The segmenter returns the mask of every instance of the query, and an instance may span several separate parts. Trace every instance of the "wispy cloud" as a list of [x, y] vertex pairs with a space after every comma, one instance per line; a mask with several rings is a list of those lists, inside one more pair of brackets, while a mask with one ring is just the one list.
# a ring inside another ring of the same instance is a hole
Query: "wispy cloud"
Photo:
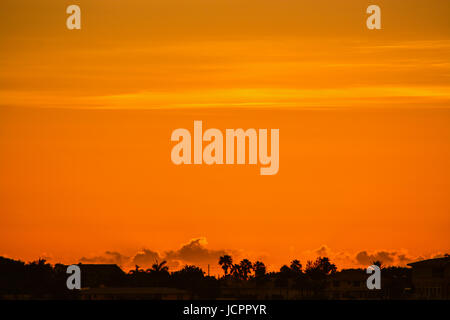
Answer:
[[35, 99], [32, 94], [2, 91], [0, 95], [3, 106], [31, 106], [45, 108], [102, 109], [145, 109], [234, 107], [249, 108], [253, 107], [274, 108], [330, 107], [405, 106], [416, 106], [428, 107], [436, 105], [450, 106], [450, 86], [433, 86], [399, 87], [381, 86], [379, 87], [361, 87], [339, 88], [307, 89], [253, 88], [207, 90], [174, 92], [168, 91], [143, 92], [98, 96], [80, 96], [68, 98], [50, 94], [41, 94], [39, 99]]

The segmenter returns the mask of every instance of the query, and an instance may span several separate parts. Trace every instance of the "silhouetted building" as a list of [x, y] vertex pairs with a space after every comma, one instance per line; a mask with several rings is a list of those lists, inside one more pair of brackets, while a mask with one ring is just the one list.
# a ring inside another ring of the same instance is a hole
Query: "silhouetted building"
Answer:
[[236, 286], [234, 287], [224, 287], [220, 288], [220, 295], [217, 299], [224, 300], [235, 300], [239, 299], [260, 300], [285, 300], [302, 299], [303, 297], [299, 290], [286, 287], [284, 288], [279, 288], [272, 286], [263, 287], [247, 286]]
[[365, 298], [368, 293], [368, 290], [365, 282], [368, 276], [364, 272], [364, 270], [356, 269], [350, 269], [348, 270], [343, 270], [335, 274], [329, 279], [328, 284], [326, 289], [328, 298], [340, 300], [341, 299], [361, 299]]
[[275, 279], [272, 279], [265, 281], [263, 285], [258, 285], [254, 282], [236, 282], [232, 280], [228, 281], [228, 283], [223, 283], [219, 290], [219, 294], [218, 299], [225, 300], [247, 299], [252, 300], [297, 300], [314, 298], [314, 291], [309, 288], [296, 286], [294, 280], [289, 280], [281, 286], [277, 285]]
[[123, 285], [125, 282], [125, 274], [120, 267], [115, 264], [81, 264], [80, 262], [79, 266], [81, 270], [81, 287], [84, 288], [109, 287], [117, 287]]
[[175, 288], [157, 287], [118, 287], [114, 288], [108, 287], [110, 288], [92, 288], [80, 290], [79, 295], [81, 300], [189, 300], [197, 298], [187, 291]]
[[450, 299], [450, 257], [445, 257], [443, 258], [439, 258], [420, 261], [408, 264], [408, 265], [412, 267], [412, 281], [415, 289], [414, 294], [415, 298], [422, 299]]

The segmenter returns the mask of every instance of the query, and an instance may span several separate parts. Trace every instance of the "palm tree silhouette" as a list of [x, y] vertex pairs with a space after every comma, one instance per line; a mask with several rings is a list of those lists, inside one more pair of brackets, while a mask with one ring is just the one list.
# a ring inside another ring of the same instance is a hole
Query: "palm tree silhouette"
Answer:
[[297, 274], [301, 274], [302, 272], [302, 265], [299, 260], [296, 259], [291, 262], [290, 268], [293, 272]]
[[253, 264], [253, 268], [256, 279], [257, 278], [263, 277], [266, 273], [266, 267], [264, 263], [259, 261], [257, 261]]
[[250, 274], [253, 267], [252, 262], [247, 259], [245, 259], [240, 262], [240, 266], [242, 271], [243, 279], [246, 280], [248, 279], [248, 275]]
[[231, 256], [227, 255], [226, 255], [219, 257], [219, 263], [224, 271], [225, 276], [229, 275], [228, 274], [228, 270], [231, 270], [233, 265], [233, 261]]
[[141, 270], [139, 265], [135, 265], [135, 269], [130, 271], [129, 273], [132, 274], [137, 274], [145, 271], [142, 270], [142, 268]]
[[157, 259], [156, 261], [152, 266], [152, 268], [147, 270], [147, 271], [151, 272], [160, 273], [164, 272], [168, 272], [169, 269], [167, 265], [166, 266], [167, 262], [168, 261], [164, 260], [160, 263], [159, 264]]
[[336, 273], [337, 269], [336, 265], [330, 262], [329, 258], [327, 257], [319, 257], [314, 261], [308, 261], [307, 264], [305, 272], [310, 275], [313, 275], [318, 276], [323, 278], [324, 277], [328, 275]]
[[242, 269], [240, 264], [233, 264], [231, 267], [231, 272], [232, 276], [236, 279], [240, 279], [244, 277], [243, 276]]
[[377, 261], [374, 261], [373, 260], [372, 265], [376, 265], [377, 266], [381, 269], [385, 268], [384, 267], [384, 266], [381, 260], [375, 260]]

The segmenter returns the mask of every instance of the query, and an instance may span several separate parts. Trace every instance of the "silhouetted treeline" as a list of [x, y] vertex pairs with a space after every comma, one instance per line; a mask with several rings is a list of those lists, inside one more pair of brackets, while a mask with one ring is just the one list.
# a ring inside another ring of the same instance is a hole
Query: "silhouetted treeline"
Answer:
[[[211, 299], [220, 298], [253, 298], [257, 297], [280, 298], [321, 298], [346, 297], [351, 298], [357, 288], [365, 288], [363, 281], [367, 276], [364, 269], [351, 269], [338, 272], [336, 266], [326, 257], [319, 257], [314, 261], [308, 261], [304, 267], [299, 260], [294, 260], [289, 264], [282, 266], [278, 272], [268, 272], [264, 263], [260, 261], [252, 262], [247, 258], [235, 263], [230, 255], [223, 255], [218, 262], [224, 273], [219, 278], [207, 276], [199, 266], [189, 265], [171, 273], [165, 261], [157, 261], [147, 270], [136, 265], [134, 269], [125, 274], [117, 265], [103, 265], [79, 264], [81, 270], [82, 288], [177, 288], [189, 293], [190, 297]], [[77, 298], [78, 291], [69, 291], [66, 286], [67, 275], [66, 272], [67, 266], [61, 264], [51, 265], [43, 259], [29, 263], [0, 257], [0, 297], [20, 298], [22, 294], [32, 298], [51, 298], [70, 299]], [[382, 269], [384, 291], [379, 294], [389, 295], [389, 298], [402, 298], [407, 288], [411, 288], [411, 270], [407, 268], [391, 267]], [[380, 261], [375, 263], [382, 267]]]
[[46, 296], [57, 297], [66, 297], [70, 298], [74, 293], [68, 291], [65, 284], [67, 276], [65, 266], [59, 264], [52, 266], [43, 259], [25, 264], [27, 263], [2, 257], [0, 257], [0, 294], [16, 294], [14, 295], [27, 294], [36, 297], [40, 297], [45, 298]]

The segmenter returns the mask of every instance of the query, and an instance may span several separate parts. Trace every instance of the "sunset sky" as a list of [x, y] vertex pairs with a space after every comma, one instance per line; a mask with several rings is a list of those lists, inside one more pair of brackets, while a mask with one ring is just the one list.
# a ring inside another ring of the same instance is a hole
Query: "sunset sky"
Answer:
[[[149, 0], [107, 1], [1, 0], [0, 9], [0, 255], [29, 261], [43, 256], [53, 262], [74, 263], [79, 261], [117, 263], [126, 268], [167, 258], [172, 269], [186, 263], [216, 266], [218, 256], [226, 252], [240, 258], [262, 259], [273, 269], [298, 257], [303, 263], [319, 255], [327, 255], [340, 267], [366, 266], [374, 258], [401, 265], [417, 259], [433, 257], [450, 251], [450, 2], [446, 0], [375, 1], [227, 0]], [[174, 166], [170, 160], [171, 132], [179, 127], [192, 130], [193, 120], [202, 120], [206, 128], [280, 128], [280, 172], [274, 176], [259, 176], [259, 166]], [[367, 5], [378, 4], [382, 11], [382, 31], [366, 29]], [[82, 30], [66, 29], [66, 6], [73, 4], [81, 6]]]

